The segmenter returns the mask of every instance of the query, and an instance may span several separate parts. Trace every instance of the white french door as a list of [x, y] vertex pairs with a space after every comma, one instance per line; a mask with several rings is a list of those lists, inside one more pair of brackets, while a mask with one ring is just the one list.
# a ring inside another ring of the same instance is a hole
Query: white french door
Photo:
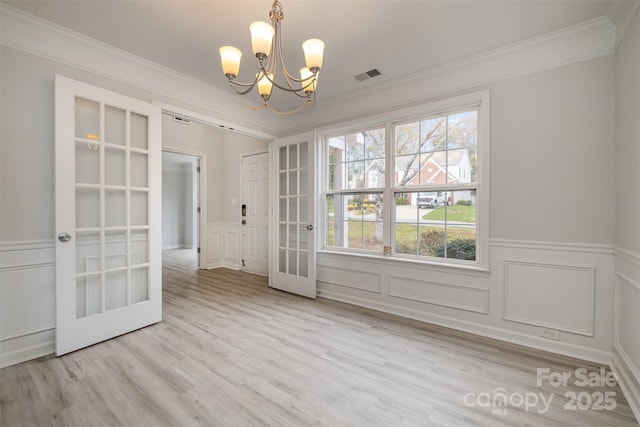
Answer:
[[271, 287], [311, 298], [316, 298], [314, 207], [314, 177], [313, 158], [315, 135], [311, 132], [273, 141], [271, 145], [274, 189], [273, 201], [272, 242], [272, 267], [270, 277]]
[[243, 240], [242, 251], [242, 260], [245, 271], [264, 275], [268, 275], [269, 245], [269, 153], [265, 153], [243, 156], [241, 160], [242, 182], [242, 236]]
[[56, 302], [56, 354], [61, 355], [160, 321], [162, 316], [161, 292], [161, 111], [157, 106], [57, 75], [55, 82], [55, 146]]

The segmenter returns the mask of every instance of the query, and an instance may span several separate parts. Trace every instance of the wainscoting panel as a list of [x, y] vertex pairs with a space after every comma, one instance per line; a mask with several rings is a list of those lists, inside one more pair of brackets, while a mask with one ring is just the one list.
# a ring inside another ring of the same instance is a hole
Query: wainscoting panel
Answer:
[[48, 354], [54, 352], [55, 304], [55, 252], [53, 240], [38, 240], [40, 241], [4, 242], [0, 245], [0, 367], [8, 366]]
[[242, 265], [242, 228], [240, 225], [227, 223], [225, 226], [225, 247], [224, 264], [229, 268], [241, 269]]
[[595, 272], [593, 267], [582, 267], [509, 261], [505, 261], [505, 296], [504, 319], [539, 326], [549, 327], [555, 329], [593, 337], [594, 315]]
[[225, 267], [238, 270], [242, 268], [242, 231], [241, 226], [235, 223], [227, 222], [209, 222], [207, 229], [207, 261], [206, 265], [209, 269]]
[[616, 262], [615, 267], [616, 278], [615, 283], [615, 310], [614, 355], [612, 362], [612, 370], [617, 374], [618, 380], [636, 417], [640, 420], [640, 335], [639, 331], [640, 321], [640, 264], [640, 254], [625, 250], [621, 248], [616, 248], [615, 253]]
[[404, 277], [389, 276], [389, 296], [396, 297], [470, 311], [487, 314], [489, 310], [488, 303], [488, 290], [454, 285], [421, 280], [412, 279]]
[[207, 230], [207, 257], [206, 264], [207, 268], [218, 268], [223, 266], [222, 263], [223, 253], [224, 253], [222, 236], [223, 228], [216, 223], [209, 223]]
[[381, 274], [376, 272], [370, 272], [338, 267], [331, 267], [322, 265], [318, 265], [317, 270], [317, 280], [336, 284], [342, 286], [371, 292], [380, 293], [381, 285]]

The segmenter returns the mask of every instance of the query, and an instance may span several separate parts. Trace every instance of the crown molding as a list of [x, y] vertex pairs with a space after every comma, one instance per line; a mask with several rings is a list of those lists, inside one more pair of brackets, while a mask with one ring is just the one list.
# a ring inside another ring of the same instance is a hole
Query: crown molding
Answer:
[[259, 112], [251, 115], [251, 121], [247, 120], [249, 110], [247, 104], [236, 96], [181, 73], [93, 39], [5, 4], [0, 3], [0, 44], [66, 65], [86, 71], [150, 92], [150, 100], [161, 97], [172, 103], [183, 103], [227, 127], [232, 127], [246, 134], [264, 139], [266, 135], [282, 135], [283, 127], [282, 119], [266, 112]]
[[[613, 53], [615, 48], [616, 30], [612, 22], [605, 15], [581, 23], [496, 49], [428, 69], [376, 85], [369, 85], [353, 92], [324, 100], [311, 111], [307, 111], [297, 116], [295, 120], [311, 127], [325, 126], [354, 116], [354, 110], [360, 116], [391, 111], [403, 107], [422, 103], [427, 100], [445, 96], [458, 91], [468, 90], [492, 83], [591, 59]], [[297, 124], [290, 120], [288, 128], [293, 129], [292, 134], [304, 128], [295, 129]]]

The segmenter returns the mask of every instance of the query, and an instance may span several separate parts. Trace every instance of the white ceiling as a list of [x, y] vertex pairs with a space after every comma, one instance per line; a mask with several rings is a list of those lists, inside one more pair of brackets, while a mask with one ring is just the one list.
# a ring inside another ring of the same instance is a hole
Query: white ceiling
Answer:
[[[344, 0], [340, 1], [282, 0], [284, 14], [283, 31], [284, 56], [288, 70], [296, 70], [303, 66], [301, 43], [308, 38], [320, 38], [326, 42], [324, 66], [321, 72], [317, 96], [317, 103], [368, 86], [409, 75], [440, 65], [556, 30], [606, 14], [610, 1], [590, 0], [554, 0], [534, 1], [512, 0], [494, 1], [476, 0], [422, 1]], [[77, 1], [35, 0], [1, 1], [5, 3], [80, 33], [220, 88], [231, 91], [221, 70], [218, 49], [221, 45], [233, 45], [244, 51], [239, 79], [246, 81], [255, 75], [256, 59], [252, 58], [248, 25], [255, 20], [267, 20], [272, 1], [218, 0], [148, 0], [144, 1], [84, 0]], [[354, 76], [373, 68], [379, 69], [383, 75], [363, 82], [356, 82]]]

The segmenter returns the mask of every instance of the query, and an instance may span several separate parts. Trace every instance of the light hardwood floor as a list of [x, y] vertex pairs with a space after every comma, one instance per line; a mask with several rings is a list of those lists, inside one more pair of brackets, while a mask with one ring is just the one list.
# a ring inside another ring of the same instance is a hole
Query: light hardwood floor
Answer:
[[[536, 385], [536, 368], [548, 368], [550, 372], [574, 374], [577, 368], [585, 368], [591, 373], [599, 372], [598, 365], [327, 300], [311, 300], [270, 289], [264, 277], [223, 269], [198, 272], [184, 251], [168, 251], [164, 258], [164, 320], [157, 324], [62, 357], [49, 356], [0, 370], [0, 426], [94, 425], [167, 426], [207, 425], [212, 426], [459, 426], [466, 425], [511, 426], [637, 426], [619, 387], [577, 387], [574, 375], [565, 387], [552, 387], [546, 380], [541, 387]], [[594, 405], [603, 392], [614, 393], [615, 410], [580, 410], [578, 406]], [[502, 392], [512, 401], [510, 405], [493, 407], [484, 398]], [[520, 405], [520, 396], [534, 403], [534, 396], [552, 403], [545, 413], [542, 401], [528, 409]], [[573, 392], [580, 399], [575, 410], [565, 409]]]

